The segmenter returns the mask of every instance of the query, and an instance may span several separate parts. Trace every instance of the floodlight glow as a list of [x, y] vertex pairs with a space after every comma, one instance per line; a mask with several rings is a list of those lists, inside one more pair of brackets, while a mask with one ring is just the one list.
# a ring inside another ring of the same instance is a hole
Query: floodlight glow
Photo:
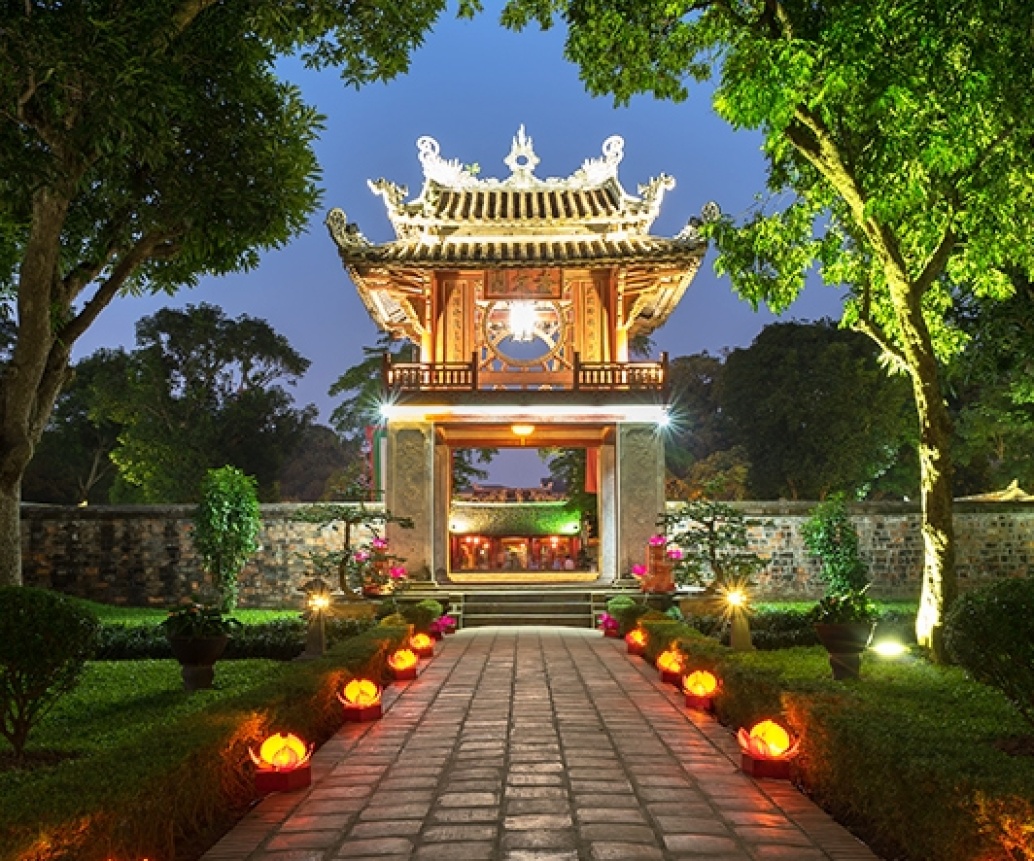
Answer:
[[509, 303], [508, 329], [514, 341], [523, 342], [531, 342], [535, 336], [535, 328], [537, 320], [537, 316], [534, 303], [523, 301], [517, 301]]
[[740, 589], [732, 589], [725, 593], [725, 601], [732, 607], [738, 608], [744, 606], [747, 602], [747, 596], [745, 591]]
[[886, 658], [895, 658], [903, 656], [908, 652], [908, 648], [901, 642], [892, 640], [882, 640], [872, 645], [871, 650], [880, 656]]

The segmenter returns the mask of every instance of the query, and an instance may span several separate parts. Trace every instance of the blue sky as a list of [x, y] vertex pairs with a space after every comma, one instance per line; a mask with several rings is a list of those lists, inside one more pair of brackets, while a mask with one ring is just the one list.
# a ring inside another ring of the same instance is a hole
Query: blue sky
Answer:
[[[458, 21], [449, 12], [414, 55], [409, 74], [390, 83], [357, 90], [346, 88], [333, 70], [310, 72], [294, 61], [283, 63], [283, 72], [328, 119], [317, 149], [323, 170], [324, 197], [306, 232], [283, 250], [267, 254], [257, 270], [229, 277], [205, 279], [199, 287], [168, 297], [121, 298], [112, 304], [76, 346], [76, 359], [104, 346], [133, 345], [135, 321], [161, 307], [211, 302], [233, 316], [247, 314], [267, 320], [313, 363], [294, 393], [299, 404], [316, 403], [325, 419], [333, 405], [325, 392], [340, 373], [361, 359], [361, 347], [374, 344], [378, 334], [343, 270], [322, 221], [330, 208], [341, 207], [371, 241], [393, 239], [381, 199], [370, 192], [366, 180], [384, 177], [407, 186], [414, 197], [423, 182], [415, 142], [423, 134], [439, 140], [442, 157], [480, 165], [482, 178], [510, 175], [503, 162], [519, 126], [523, 124], [540, 160], [537, 176], [568, 176], [587, 158], [599, 156], [604, 139], [617, 133], [626, 139], [619, 177], [629, 193], [661, 172], [674, 176], [678, 185], [668, 194], [652, 232], [671, 237], [711, 199], [734, 217], [745, 214], [764, 187], [764, 164], [756, 133], [734, 131], [712, 113], [707, 89], [695, 87], [688, 102], [675, 105], [640, 96], [626, 108], [615, 108], [610, 100], [585, 94], [576, 68], [562, 59], [562, 31], [513, 33], [500, 28], [492, 11], [472, 21]], [[654, 338], [658, 348], [674, 356], [748, 345], [772, 315], [756, 312], [734, 295], [727, 279], [715, 276], [710, 253], [680, 306]], [[785, 319], [840, 316], [839, 292], [817, 285], [809, 286]]]

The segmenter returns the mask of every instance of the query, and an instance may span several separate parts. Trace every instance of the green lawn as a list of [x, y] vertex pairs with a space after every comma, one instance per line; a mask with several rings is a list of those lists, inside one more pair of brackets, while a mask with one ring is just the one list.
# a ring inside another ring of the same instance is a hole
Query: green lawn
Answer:
[[[138, 625], [155, 624], [162, 621], [167, 616], [168, 608], [162, 607], [145, 608], [107, 605], [96, 602], [81, 600], [80, 603], [93, 611], [104, 624]], [[276, 610], [266, 609], [238, 609], [231, 615], [245, 624], [258, 624], [285, 618], [297, 618], [299, 609]]]

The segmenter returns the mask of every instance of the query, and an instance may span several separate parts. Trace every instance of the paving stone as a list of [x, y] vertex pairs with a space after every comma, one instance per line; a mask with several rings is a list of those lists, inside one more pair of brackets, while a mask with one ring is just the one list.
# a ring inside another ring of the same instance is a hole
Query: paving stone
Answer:
[[754, 781], [739, 770], [737, 749], [731, 734], [710, 717], [686, 711], [675, 688], [661, 683], [654, 667], [625, 655], [623, 646], [588, 632], [537, 627], [463, 632], [443, 642], [418, 679], [386, 690], [384, 720], [367, 724], [347, 724], [315, 755], [313, 785], [306, 793], [269, 795], [205, 855], [202, 861], [644, 861], [877, 861], [877, 857], [785, 781]]

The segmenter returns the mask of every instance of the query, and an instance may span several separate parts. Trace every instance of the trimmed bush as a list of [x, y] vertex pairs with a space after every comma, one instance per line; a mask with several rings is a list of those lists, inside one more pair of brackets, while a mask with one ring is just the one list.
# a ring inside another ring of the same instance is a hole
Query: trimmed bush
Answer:
[[432, 622], [444, 614], [444, 607], [439, 601], [432, 599], [425, 599], [415, 603], [401, 604], [401, 614], [413, 625], [416, 632], [429, 633]]
[[606, 604], [607, 612], [612, 616], [617, 619], [620, 625], [620, 634], [625, 635], [637, 625], [638, 619], [650, 610], [644, 603], [629, 596], [618, 595], [609, 599]]
[[[318, 746], [339, 728], [344, 716], [335, 694], [355, 675], [382, 676], [387, 655], [403, 642], [408, 630], [379, 626], [328, 651], [325, 658], [288, 664], [256, 665], [238, 662], [234, 672], [253, 676], [230, 691], [212, 690], [185, 696], [178, 688], [178, 675], [169, 664], [167, 701], [174, 706], [186, 700], [191, 706], [120, 735], [108, 745], [91, 739], [90, 750], [57, 766], [8, 780], [0, 810], [0, 861], [106, 861], [110, 858], [196, 858], [255, 802], [249, 747], [256, 747], [269, 733], [288, 729]], [[112, 731], [120, 729], [115, 715], [111, 715]]]
[[85, 665], [95, 646], [99, 624], [95, 614], [60, 595], [43, 589], [10, 586], [0, 588], [0, 734], [12, 745], [16, 759], [23, 759], [29, 734], [63, 694], [72, 690], [78, 683]]
[[958, 599], [947, 616], [945, 627], [945, 640], [949, 655], [977, 681], [1000, 690], [1027, 722], [1034, 727], [1034, 578], [1000, 581], [965, 594]]

